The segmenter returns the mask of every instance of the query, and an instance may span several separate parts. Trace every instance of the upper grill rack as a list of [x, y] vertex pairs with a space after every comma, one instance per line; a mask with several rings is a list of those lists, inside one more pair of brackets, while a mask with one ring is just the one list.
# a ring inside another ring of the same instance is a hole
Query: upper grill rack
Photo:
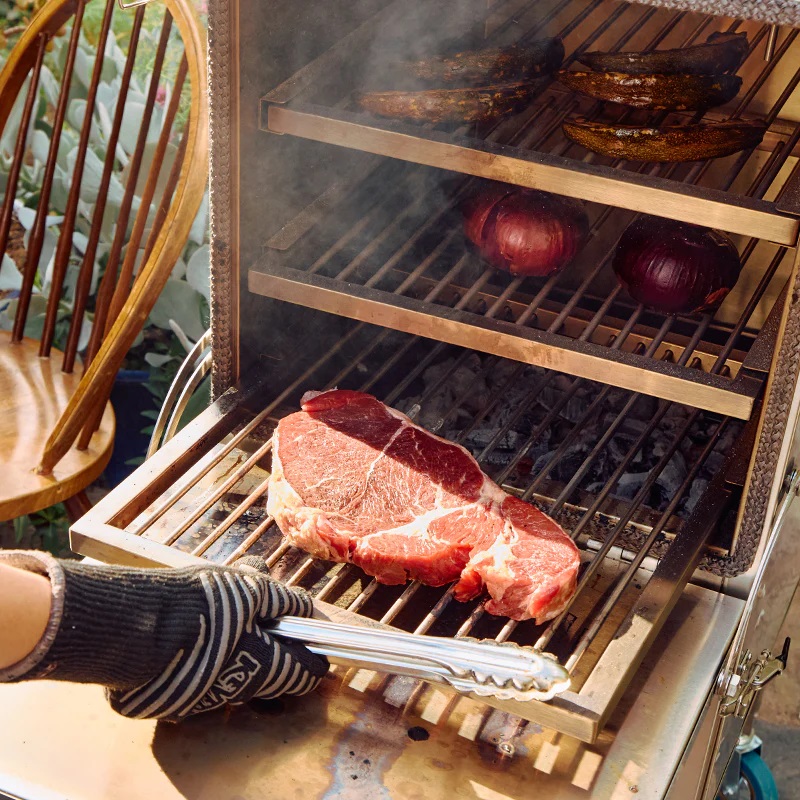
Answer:
[[[451, 174], [367, 156], [269, 241], [263, 257], [248, 273], [251, 291], [529, 363], [542, 364], [583, 377], [744, 419], [748, 419], [768, 368], [772, 346], [753, 348], [762, 304], [775, 300], [791, 268], [788, 246], [796, 241], [797, 219], [778, 212], [773, 202], [797, 171], [789, 160], [800, 138], [800, 126], [778, 118], [800, 80], [800, 70], [793, 71], [777, 99], [765, 100], [768, 77], [791, 62], [797, 30], [782, 36], [772, 61], [757, 64], [768, 27], [606, 1], [530, 3], [500, 23], [490, 22], [490, 37], [503, 39], [512, 29], [522, 41], [551, 31], [563, 37], [572, 61], [578, 49], [671, 46], [694, 42], [716, 29], [747, 30], [751, 44], [743, 90], [727, 116], [750, 116], [769, 100], [765, 115], [774, 126], [760, 149], [713, 161], [666, 165], [634, 165], [590, 155], [561, 136], [560, 123], [577, 110], [590, 119], [609, 114], [606, 108], [551, 87], [525, 112], [466, 139], [469, 169], [456, 158], [429, 158], [426, 154], [452, 145], [454, 137], [436, 130], [379, 122], [345, 110], [353, 86], [337, 88], [328, 78], [354, 44], [345, 40], [262, 100], [262, 128], [480, 175], [477, 165], [496, 162], [495, 145], [521, 163], [558, 160], [560, 173], [554, 185], [514, 170], [503, 172], [504, 179], [570, 194], [592, 183], [593, 169], [605, 170], [617, 183], [604, 185], [603, 200], [623, 208], [652, 211], [750, 234], [739, 242], [744, 267], [740, 292], [732, 294], [716, 315], [672, 318], [650, 312], [631, 302], [610, 275], [609, 263], [618, 237], [632, 218], [629, 210], [591, 204], [592, 238], [572, 266], [547, 280], [514, 279], [485, 268], [464, 245], [456, 203], [470, 189], [471, 179], [454, 182]], [[779, 235], [760, 211], [769, 207], [768, 218], [790, 226]], [[747, 211], [747, 224], [737, 223], [739, 211]], [[651, 188], [667, 193], [654, 202]]]
[[[247, 552], [263, 554], [276, 577], [311, 590], [318, 598], [403, 629], [436, 635], [469, 635], [534, 645], [554, 652], [572, 673], [574, 689], [549, 704], [500, 705], [587, 741], [593, 741], [617, 700], [617, 687], [630, 678], [642, 648], [647, 648], [675, 601], [734, 492], [724, 484], [721, 465], [732, 439], [747, 440], [735, 430], [739, 423], [661, 401], [655, 405], [645, 397], [600, 387], [585, 404], [574, 407], [581, 380], [539, 370], [525, 377], [522, 365], [405, 335], [358, 324], [332, 346], [329, 353], [296, 372], [293, 381], [277, 396], [254, 395], [215, 419], [199, 437], [188, 429], [141, 467], [136, 492], [101, 525], [89, 514], [73, 531], [73, 547], [91, 556], [90, 540], [121, 540], [130, 552], [148, 553], [139, 537], [227, 564]], [[461, 420], [455, 439], [477, 451], [469, 436], [492, 418], [497, 428], [478, 454], [482, 467], [510, 490], [538, 502], [559, 518], [583, 549], [583, 564], [578, 593], [563, 616], [543, 627], [485, 615], [480, 602], [456, 603], [449, 588], [433, 589], [413, 582], [404, 587], [384, 587], [353, 566], [322, 563], [287, 545], [265, 509], [270, 450], [269, 433], [277, 418], [295, 409], [304, 390], [333, 386], [370, 391], [444, 432], [455, 418]], [[547, 406], [529, 421], [529, 434], [511, 450], [505, 443], [520, 415], [496, 415], [501, 389], [522, 386], [522, 396], [514, 398], [513, 410]], [[603, 488], [594, 488], [595, 501], [581, 508], [577, 484], [615, 445], [621, 451]], [[658, 442], [658, 450], [630, 501], [617, 497], [620, 479], [650, 443]], [[686, 470], [659, 511], [646, 508], [655, 486], [684, 451]], [[515, 469], [554, 423], [559, 424], [559, 442], [534, 471]], [[697, 512], [685, 522], [675, 516], [702, 470], [715, 483], [697, 505]], [[653, 622], [648, 634], [630, 643], [622, 633], [627, 614], [645, 614]], [[570, 442], [590, 431], [578, 464]], [[571, 481], [559, 481], [553, 474], [570, 460]], [[620, 439], [614, 435], [633, 423], [634, 430]], [[491, 391], [481, 391], [482, 381], [492, 375]], [[659, 576], [651, 591], [648, 580], [654, 568]], [[458, 373], [471, 364], [473, 378]], [[507, 450], [500, 466], [492, 456]], [[547, 393], [555, 380], [558, 393]], [[665, 581], [672, 593], [664, 596]]]

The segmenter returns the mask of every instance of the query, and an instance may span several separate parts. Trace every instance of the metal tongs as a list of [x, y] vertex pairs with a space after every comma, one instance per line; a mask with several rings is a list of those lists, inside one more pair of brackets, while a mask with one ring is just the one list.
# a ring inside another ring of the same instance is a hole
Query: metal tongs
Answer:
[[570, 687], [569, 673], [552, 655], [510, 643], [499, 643], [492, 640], [458, 639], [435, 637], [328, 622], [324, 620], [287, 616], [277, 620], [270, 632], [284, 638], [302, 641], [315, 653], [326, 656], [332, 663], [408, 676], [435, 683], [448, 685], [460, 692], [507, 700], [547, 700]]

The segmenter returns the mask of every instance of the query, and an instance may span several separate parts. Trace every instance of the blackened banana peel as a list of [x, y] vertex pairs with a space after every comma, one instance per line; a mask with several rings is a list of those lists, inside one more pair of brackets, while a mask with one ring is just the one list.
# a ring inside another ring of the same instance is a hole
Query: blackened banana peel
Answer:
[[652, 162], [680, 162], [722, 157], [757, 146], [761, 141], [767, 129], [766, 123], [758, 121], [730, 121], [713, 123], [658, 127], [613, 125], [579, 120], [574, 120], [563, 123], [563, 132], [571, 141], [602, 155], [629, 160]]
[[710, 35], [705, 43], [684, 48], [638, 52], [625, 52], [607, 53], [595, 51], [582, 54], [576, 60], [597, 72], [617, 72], [631, 75], [640, 74], [690, 74], [713, 75], [737, 71], [750, 51], [746, 33], [727, 33], [717, 32]]
[[724, 104], [734, 98], [740, 89], [742, 81], [737, 75], [654, 74], [631, 75], [619, 72], [600, 73], [561, 70], [558, 74], [559, 80], [569, 88], [598, 100], [618, 103], [637, 108], [665, 111], [674, 111], [704, 109]]
[[561, 66], [565, 53], [562, 40], [557, 37], [535, 41], [525, 46], [466, 51], [447, 56], [436, 56], [400, 64], [400, 73], [407, 72], [430, 87], [451, 86], [490, 86], [505, 83], [519, 82], [541, 75], [553, 73]]

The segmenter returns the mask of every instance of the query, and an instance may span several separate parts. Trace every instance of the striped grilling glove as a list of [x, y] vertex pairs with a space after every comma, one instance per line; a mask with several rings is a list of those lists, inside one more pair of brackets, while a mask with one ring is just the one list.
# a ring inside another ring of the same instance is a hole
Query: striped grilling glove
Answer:
[[123, 716], [178, 721], [190, 715], [227, 704], [241, 704], [256, 698], [265, 699], [284, 694], [301, 696], [315, 688], [328, 668], [327, 661], [297, 643], [278, 641], [262, 624], [282, 615], [311, 616], [313, 603], [304, 591], [291, 589], [268, 577], [263, 559], [246, 556], [230, 568], [213, 565], [171, 569], [149, 569], [90, 565], [54, 559], [43, 553], [13, 551], [0, 554], [4, 563], [48, 575], [52, 586], [51, 617], [41, 642], [27, 658], [0, 673], [0, 682], [44, 678], [105, 685], [111, 706]]

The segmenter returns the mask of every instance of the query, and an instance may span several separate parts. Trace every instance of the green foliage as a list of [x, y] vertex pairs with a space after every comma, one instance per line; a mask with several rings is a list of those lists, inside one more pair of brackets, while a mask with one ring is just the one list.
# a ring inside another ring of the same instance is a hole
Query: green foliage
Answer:
[[56, 556], [61, 556], [68, 545], [69, 520], [64, 505], [62, 503], [27, 516], [20, 517], [14, 520], [15, 541], [20, 546], [32, 527], [33, 533], [30, 543], [35, 547], [44, 549]]

